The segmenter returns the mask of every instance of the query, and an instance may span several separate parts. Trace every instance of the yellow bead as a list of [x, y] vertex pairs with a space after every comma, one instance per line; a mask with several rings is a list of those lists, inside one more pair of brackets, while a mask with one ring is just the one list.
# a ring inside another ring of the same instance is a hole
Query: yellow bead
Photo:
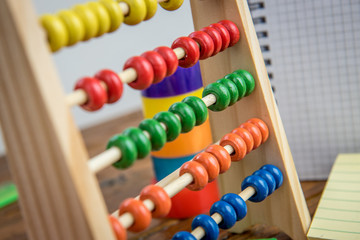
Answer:
[[106, 8], [101, 4], [98, 2], [90, 2], [86, 4], [89, 6], [89, 7], [95, 14], [98, 20], [99, 26], [99, 30], [96, 36], [100, 36], [104, 34], [105, 33], [109, 32], [110, 27], [111, 23], [110, 21], [110, 17], [108, 13]]
[[124, 15], [119, 5], [116, 1], [110, 0], [100, 0], [99, 3], [101, 3], [106, 9], [109, 15], [110, 19], [110, 28], [109, 32], [112, 32], [118, 29], [121, 24], [124, 20]]
[[145, 0], [147, 13], [145, 19], [144, 19], [145, 21], [148, 20], [154, 16], [157, 10], [157, 0]]
[[43, 27], [46, 31], [49, 44], [52, 51], [54, 52], [67, 45], [69, 37], [68, 38], [68, 33], [64, 22], [58, 17], [53, 15], [48, 14], [44, 14], [46, 15], [41, 16], [40, 21]]
[[85, 30], [84, 26], [80, 18], [73, 11], [69, 10], [64, 10], [57, 13], [58, 17], [64, 22], [67, 29], [69, 39], [67, 45], [70, 46], [84, 39]]
[[125, 24], [131, 25], [135, 25], [141, 22], [145, 19], [147, 11], [145, 1], [143, 0], [118, 0], [118, 2], [125, 2], [129, 7], [129, 13], [125, 16], [124, 20]]
[[166, 10], [171, 11], [178, 9], [183, 3], [184, 0], [167, 0], [169, 1], [159, 3], [162, 8]]
[[84, 5], [77, 5], [75, 6], [74, 6], [73, 10], [80, 18], [83, 24], [85, 29], [85, 33], [83, 41], [89, 40], [89, 39], [94, 37], [98, 35], [99, 29], [99, 23], [96, 15], [88, 6]]

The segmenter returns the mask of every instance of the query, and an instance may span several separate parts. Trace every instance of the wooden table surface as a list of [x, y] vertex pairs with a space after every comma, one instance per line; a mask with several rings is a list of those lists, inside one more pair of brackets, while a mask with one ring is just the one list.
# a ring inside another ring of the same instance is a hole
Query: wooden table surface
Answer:
[[[120, 171], [110, 167], [97, 174], [97, 175], [109, 213], [117, 209], [121, 201], [128, 197], [133, 197], [139, 194], [139, 193], [144, 186], [148, 185], [153, 177], [153, 172], [150, 158], [135, 162], [134, 166], [124, 171]], [[122, 132], [126, 127], [135, 126], [143, 119], [141, 112], [136, 112], [120, 118], [115, 119], [104, 124], [87, 129], [82, 132], [90, 156], [93, 156], [104, 151], [108, 139], [113, 135]], [[22, 219], [20, 211], [19, 205], [17, 202], [0, 209], [0, 240], [24, 239], [28, 239], [26, 234], [25, 225]], [[174, 233], [183, 230], [190, 231], [192, 218], [183, 220], [169, 219], [154, 220], [148, 230], [139, 234], [128, 234], [129, 239], [171, 239]], [[287, 235], [275, 227], [260, 225], [255, 225], [241, 234], [236, 234], [225, 231], [221, 231], [219, 239], [246, 239], [267, 238], [274, 237], [278, 239], [290, 239]], [[325, 181], [306, 181], [301, 184], [311, 216], [313, 216], [325, 184]], [[5, 157], [0, 158], [0, 183], [11, 180], [11, 176], [6, 161]]]

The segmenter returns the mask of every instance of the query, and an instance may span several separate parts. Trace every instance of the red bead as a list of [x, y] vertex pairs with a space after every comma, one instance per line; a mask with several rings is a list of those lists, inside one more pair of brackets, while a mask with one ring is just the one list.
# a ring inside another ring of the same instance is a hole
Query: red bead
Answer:
[[210, 153], [215, 156], [219, 164], [220, 168], [220, 174], [226, 172], [230, 167], [231, 163], [231, 159], [230, 155], [226, 150], [225, 148], [219, 145], [213, 144], [206, 148], [205, 151], [206, 152]]
[[262, 137], [262, 143], [263, 143], [268, 139], [269, 135], [269, 130], [265, 122], [257, 118], [252, 118], [251, 120], [250, 118], [247, 122], [251, 123], [258, 127], [261, 133]]
[[101, 83], [98, 79], [89, 77], [84, 77], [79, 80], [76, 84], [74, 89], [77, 90], [77, 89], [81, 89], [85, 91], [87, 95], [87, 100], [81, 107], [86, 110], [91, 111], [95, 111], [101, 108], [107, 101], [107, 94], [104, 88], [101, 84]]
[[247, 150], [246, 144], [244, 140], [239, 136], [233, 133], [227, 133], [220, 141], [220, 145], [222, 146], [231, 145], [234, 150], [234, 152], [230, 155], [232, 161], [239, 161], [245, 157]]
[[236, 128], [230, 133], [234, 133], [238, 135], [245, 141], [247, 148], [247, 153], [248, 153], [253, 149], [254, 145], [254, 140], [250, 132], [247, 130], [243, 128]]
[[223, 21], [219, 21], [218, 23], [224, 26], [228, 31], [230, 36], [230, 40], [229, 47], [233, 46], [234, 45], [239, 41], [240, 37], [240, 33], [238, 28], [235, 23], [229, 20], [221, 20]]
[[127, 60], [124, 66], [123, 70], [125, 70], [128, 68], [133, 68], [137, 71], [137, 76], [136, 80], [128, 84], [130, 86], [135, 89], [142, 90], [146, 89], [147, 88], [152, 84], [154, 77], [154, 72], [151, 63], [145, 58], [140, 56], [136, 56]]
[[151, 220], [151, 214], [150, 212], [143, 203], [142, 201], [132, 198], [128, 198], [123, 201], [119, 208], [119, 215], [121, 215], [127, 212], [131, 213], [134, 219], [134, 223], [127, 229], [130, 231], [135, 232], [139, 232], [146, 229], [150, 224]]
[[214, 157], [211, 153], [205, 152], [201, 152], [194, 157], [193, 160], [194, 161], [198, 162], [203, 165], [203, 166], [206, 170], [208, 174], [208, 182], [211, 182], [216, 179], [219, 174], [220, 170], [220, 167], [218, 162], [215, 156]]
[[158, 53], [162, 56], [165, 61], [167, 69], [166, 77], [171, 75], [174, 74], [178, 67], [178, 60], [176, 55], [172, 49], [168, 47], [164, 46], [162, 46], [155, 49], [153, 50]]
[[200, 30], [206, 33], [212, 38], [214, 45], [214, 50], [212, 56], [213, 56], [220, 52], [222, 45], [222, 41], [220, 33], [215, 29], [211, 27], [205, 27]]
[[202, 31], [197, 31], [190, 34], [189, 37], [196, 41], [199, 44], [200, 48], [200, 55], [199, 59], [203, 60], [211, 56], [213, 56], [212, 55], [214, 51], [214, 42], [213, 42], [211, 37], [206, 33]]
[[183, 164], [180, 169], [180, 173], [179, 174], [180, 176], [186, 173], [190, 173], [193, 177], [193, 182], [186, 187], [190, 190], [195, 191], [196, 191], [200, 190], [204, 188], [208, 182], [208, 175], [206, 169], [199, 163], [195, 161], [188, 161]]
[[260, 146], [260, 145], [262, 141], [262, 135], [260, 129], [256, 126], [254, 124], [250, 123], [246, 122], [248, 123], [244, 123], [239, 126], [240, 128], [244, 128], [244, 129], [248, 130], [253, 137], [254, 141], [254, 145], [253, 150]]
[[141, 191], [140, 196], [140, 200], [145, 201], [143, 200], [149, 199], [154, 203], [155, 207], [153, 211], [152, 212], [152, 216], [153, 218], [164, 217], [168, 214], [171, 208], [171, 199], [162, 187], [155, 185], [148, 185]]
[[110, 223], [115, 234], [116, 238], [116, 240], [125, 240], [127, 239], [127, 235], [126, 230], [119, 221], [118, 219], [111, 215], [110, 214], [109, 219]]
[[151, 64], [154, 72], [154, 78], [153, 82], [154, 84], [159, 82], [163, 80], [165, 77], [167, 72], [167, 68], [166, 63], [163, 57], [158, 53], [154, 51], [148, 51], [144, 53], [141, 56], [146, 58]]
[[229, 47], [230, 41], [230, 35], [227, 29], [222, 25], [218, 23], [215, 23], [210, 25], [210, 27], [212, 27], [218, 31], [220, 33], [222, 41], [222, 46], [220, 51], [222, 51]]
[[107, 86], [107, 103], [113, 103], [120, 99], [122, 95], [123, 91], [123, 84], [118, 74], [110, 70], [105, 69], [98, 72], [95, 76], [98, 80], [103, 81]]
[[188, 37], [178, 37], [173, 43], [171, 47], [172, 49], [179, 48], [179, 47], [185, 50], [185, 57], [181, 59], [179, 59], [179, 66], [186, 68], [188, 68], [195, 65], [199, 59], [200, 55], [199, 47], [196, 42], [192, 39]]

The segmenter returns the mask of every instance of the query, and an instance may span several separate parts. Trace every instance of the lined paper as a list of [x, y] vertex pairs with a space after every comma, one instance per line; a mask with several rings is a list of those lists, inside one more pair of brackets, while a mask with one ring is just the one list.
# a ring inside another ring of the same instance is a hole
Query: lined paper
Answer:
[[348, 240], [356, 240], [360, 239], [360, 154], [339, 154], [331, 171], [329, 178], [315, 214], [307, 237], [311, 240], [321, 239]]

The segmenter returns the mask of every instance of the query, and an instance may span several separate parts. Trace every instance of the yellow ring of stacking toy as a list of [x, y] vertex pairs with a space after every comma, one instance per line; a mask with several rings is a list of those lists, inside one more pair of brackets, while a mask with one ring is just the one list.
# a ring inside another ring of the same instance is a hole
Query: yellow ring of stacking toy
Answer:
[[69, 38], [67, 30], [64, 22], [58, 17], [53, 15], [48, 14], [44, 14], [46, 15], [41, 16], [40, 21], [47, 33], [47, 36], [50, 47], [50, 49], [54, 52], [67, 45]]
[[165, 10], [172, 11], [177, 9], [183, 4], [183, 0], [167, 0], [169, 1], [159, 3], [161, 7], [165, 9]]
[[145, 19], [147, 12], [147, 10], [146, 5], [144, 0], [118, 0], [118, 2], [125, 2], [129, 7], [129, 13], [125, 16], [124, 21], [125, 24], [131, 25], [135, 25], [139, 23]]
[[145, 21], [148, 20], [154, 16], [157, 10], [157, 0], [145, 0], [146, 8], [147, 11], [145, 19], [144, 19]]
[[83, 5], [78, 5], [74, 6], [73, 10], [80, 18], [83, 24], [85, 29], [85, 33], [83, 41], [84, 41], [88, 40], [98, 35], [99, 29], [99, 23], [96, 15], [89, 6]]
[[97, 2], [90, 2], [86, 4], [88, 5], [88, 7], [94, 12], [97, 18], [99, 24], [99, 28], [98, 32], [96, 36], [100, 36], [108, 32], [109, 32], [110, 26], [111, 25], [110, 21], [110, 17], [106, 8], [101, 3]]
[[80, 18], [79, 18], [77, 14], [70, 10], [64, 10], [57, 13], [58, 17], [63, 21], [67, 29], [68, 35], [68, 41], [67, 45], [70, 46], [84, 39], [85, 30], [84, 26]]
[[118, 29], [123, 21], [124, 21], [124, 15], [118, 3], [112, 0], [100, 0], [99, 3], [100, 3], [106, 8], [109, 15], [111, 22], [109, 23], [111, 23], [109, 32], [112, 32]]

